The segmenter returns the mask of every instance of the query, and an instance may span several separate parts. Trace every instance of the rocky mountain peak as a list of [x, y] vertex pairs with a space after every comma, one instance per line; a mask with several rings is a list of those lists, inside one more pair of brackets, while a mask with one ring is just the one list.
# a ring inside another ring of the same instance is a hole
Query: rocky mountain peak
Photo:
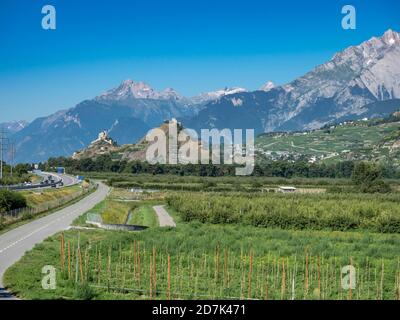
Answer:
[[391, 29], [388, 29], [384, 34], [381, 39], [387, 44], [389, 45], [400, 44], [400, 33], [396, 32]]
[[261, 86], [260, 90], [262, 91], [266, 91], [266, 92], [271, 90], [271, 89], [275, 88], [275, 84], [271, 81], [266, 82], [263, 86]]

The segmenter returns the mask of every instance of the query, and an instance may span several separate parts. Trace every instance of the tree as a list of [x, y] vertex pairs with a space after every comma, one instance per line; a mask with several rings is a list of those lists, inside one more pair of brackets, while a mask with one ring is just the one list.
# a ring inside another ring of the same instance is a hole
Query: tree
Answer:
[[390, 186], [385, 183], [382, 178], [382, 173], [378, 166], [374, 163], [368, 162], [363, 161], [356, 164], [353, 171], [352, 175], [352, 179], [354, 183], [361, 192], [368, 193], [373, 193], [377, 192], [381, 193], [385, 193], [390, 191]]
[[0, 190], [0, 212], [5, 212], [16, 209], [26, 207], [27, 204], [25, 199], [24, 196], [17, 192], [6, 190]]

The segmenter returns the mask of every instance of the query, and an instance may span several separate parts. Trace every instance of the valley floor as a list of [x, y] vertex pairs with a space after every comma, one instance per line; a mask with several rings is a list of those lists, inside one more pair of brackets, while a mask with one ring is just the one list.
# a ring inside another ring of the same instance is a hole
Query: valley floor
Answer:
[[[320, 230], [267, 227], [258, 227], [241, 223], [211, 223], [188, 219], [189, 208], [183, 213], [170, 206], [165, 207], [176, 223], [176, 228], [158, 226], [153, 206], [165, 205], [170, 193], [163, 192], [151, 193], [137, 193], [122, 189], [114, 189], [106, 201], [87, 212], [122, 221], [132, 212], [131, 222], [148, 224], [149, 228], [139, 232], [123, 232], [100, 230], [69, 230], [49, 238], [29, 252], [5, 273], [4, 283], [12, 292], [25, 299], [269, 299], [400, 299], [400, 233], [378, 233], [360, 229], [350, 231]], [[43, 265], [53, 265], [56, 269], [57, 286], [55, 290], [42, 290]], [[355, 283], [353, 290], [343, 286], [342, 280], [345, 275], [342, 268], [349, 265], [355, 266]], [[110, 216], [115, 201], [128, 200], [124, 202], [125, 210], [121, 207]], [[86, 226], [86, 214], [75, 221], [75, 225]], [[192, 205], [202, 204], [193, 197]], [[118, 218], [117, 211], [123, 216]]]

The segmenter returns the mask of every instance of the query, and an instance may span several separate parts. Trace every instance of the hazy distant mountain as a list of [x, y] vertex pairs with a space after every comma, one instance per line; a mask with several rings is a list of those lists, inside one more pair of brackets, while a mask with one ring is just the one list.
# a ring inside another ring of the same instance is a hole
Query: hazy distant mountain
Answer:
[[12, 135], [13, 134], [25, 128], [29, 123], [26, 121], [12, 121], [10, 122], [0, 123], [0, 128], [3, 128], [7, 133]]
[[[113, 137], [120, 143], [132, 143], [144, 135], [149, 128], [143, 121], [134, 117], [131, 107], [125, 106], [112, 106], [89, 100], [78, 104], [75, 108], [58, 112], [48, 117], [40, 118], [36, 119], [27, 127], [13, 135], [17, 147], [16, 160], [20, 162], [37, 162], [47, 160], [48, 157], [73, 155], [72, 153], [85, 147], [98, 136], [99, 132], [104, 130], [113, 132]], [[126, 135], [126, 132], [135, 132], [129, 139]]]
[[238, 94], [222, 97], [217, 101], [211, 102], [193, 118], [185, 123], [185, 127], [204, 128], [214, 127], [219, 128], [253, 128], [258, 132], [264, 132], [280, 130], [295, 130], [319, 128], [325, 124], [347, 116], [356, 119], [369, 114], [364, 106], [376, 102], [400, 98], [400, 34], [389, 29], [383, 36], [378, 38], [374, 37], [358, 46], [351, 47], [337, 54], [328, 62], [317, 67], [312, 71], [286, 85], [275, 87], [268, 85], [266, 90]]

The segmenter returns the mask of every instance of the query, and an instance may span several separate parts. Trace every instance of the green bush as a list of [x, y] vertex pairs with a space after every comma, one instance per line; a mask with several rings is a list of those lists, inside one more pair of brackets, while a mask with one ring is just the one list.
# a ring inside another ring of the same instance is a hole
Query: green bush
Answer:
[[26, 200], [24, 196], [17, 192], [12, 191], [8, 190], [0, 190], [0, 212], [5, 212], [16, 209], [22, 208], [27, 206], [27, 204]]
[[376, 164], [364, 161], [357, 164], [354, 169], [352, 175], [352, 180], [362, 193], [387, 193], [391, 191], [390, 186], [383, 181], [382, 176], [382, 171]]
[[75, 299], [86, 300], [90, 300], [95, 298], [96, 296], [96, 295], [92, 288], [86, 283], [81, 284], [77, 283], [75, 288], [74, 297]]

